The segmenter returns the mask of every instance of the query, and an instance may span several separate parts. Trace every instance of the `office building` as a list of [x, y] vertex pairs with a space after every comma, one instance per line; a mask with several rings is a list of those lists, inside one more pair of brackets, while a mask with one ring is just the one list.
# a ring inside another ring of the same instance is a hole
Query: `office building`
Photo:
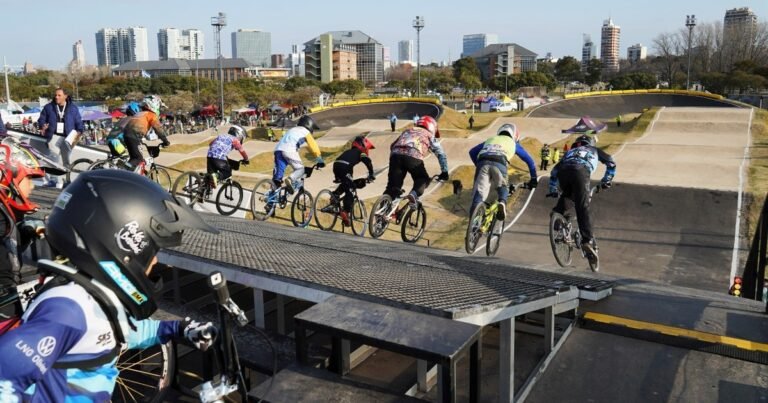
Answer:
[[290, 76], [294, 76], [305, 77], [305, 56], [304, 52], [299, 50], [299, 45], [291, 45], [291, 53], [287, 55], [284, 66], [290, 70]]
[[728, 71], [737, 60], [751, 59], [757, 32], [758, 23], [756, 14], [749, 7], [743, 7], [727, 10], [724, 18], [723, 27], [723, 52], [724, 70]]
[[[152, 78], [164, 76], [196, 76], [215, 80], [219, 80], [219, 72], [217, 59], [200, 59], [196, 60], [176, 59], [168, 59], [170, 60], [156, 61], [128, 62], [120, 65], [112, 70], [113, 76], [124, 77], [140, 77], [149, 75]], [[228, 82], [235, 81], [242, 78], [247, 78], [252, 76], [252, 70], [250, 64], [243, 59], [235, 59], [223, 58], [222, 63], [223, 81]]]
[[463, 44], [462, 57], [466, 57], [471, 56], [475, 53], [479, 51], [489, 45], [498, 44], [498, 34], [470, 34], [463, 36]]
[[399, 42], [398, 43], [398, 60], [400, 64], [407, 63], [411, 64], [415, 62], [414, 45], [414, 40], [404, 40]]
[[[357, 79], [368, 85], [382, 82], [384, 77], [383, 48], [380, 42], [360, 31], [331, 31], [304, 43], [304, 51], [306, 59], [306, 65], [305, 76], [325, 82], [333, 80], [335, 69], [333, 62], [336, 58], [333, 52], [345, 52], [338, 60], [352, 60], [351, 52], [355, 53], [355, 62], [356, 66], [355, 73]], [[350, 74], [351, 70], [347, 69], [345, 74]]]
[[620, 47], [620, 27], [614, 24], [611, 18], [604, 21], [601, 31], [601, 52], [600, 56], [604, 73], [615, 73], [619, 71]]
[[272, 54], [271, 57], [271, 67], [274, 68], [283, 68], [285, 64], [285, 56], [282, 54]]
[[158, 46], [159, 60], [178, 59], [183, 59], [190, 60], [203, 58], [204, 54], [204, 36], [203, 32], [197, 29], [189, 29], [181, 30], [174, 28], [164, 28], [159, 30], [157, 35], [158, 41]]
[[128, 28], [104, 28], [100, 30], [95, 34], [96, 40], [98, 66], [112, 66], [121, 64], [132, 61], [145, 61], [149, 59], [148, 54], [148, 48], [146, 28], [142, 27], [132, 27]]
[[73, 56], [72, 63], [80, 69], [86, 66], [86, 61], [83, 43], [79, 40], [73, 44]]
[[231, 34], [232, 46], [232, 52], [233, 58], [241, 58], [256, 66], [263, 67], [271, 67], [271, 33], [257, 30], [243, 29], [239, 29], [238, 31]]
[[582, 71], [586, 71], [586, 70], [591, 59], [597, 58], [597, 53], [596, 44], [591, 40], [591, 35], [587, 34], [583, 34], [583, 44], [582, 48], [581, 61]]
[[528, 71], [537, 71], [537, 54], [521, 46], [514, 43], [506, 43], [489, 45], [471, 55], [478, 67], [483, 81], [491, 79], [499, 75], [503, 75], [516, 74]]
[[627, 58], [630, 64], [634, 64], [638, 62], [646, 59], [647, 53], [647, 48], [641, 44], [636, 44], [627, 48]]

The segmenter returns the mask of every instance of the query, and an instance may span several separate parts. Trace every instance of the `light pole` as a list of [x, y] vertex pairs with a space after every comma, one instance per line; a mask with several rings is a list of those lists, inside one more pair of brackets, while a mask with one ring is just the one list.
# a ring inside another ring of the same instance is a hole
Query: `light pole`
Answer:
[[226, 26], [226, 15], [220, 11], [217, 16], [211, 18], [211, 24], [215, 30], [215, 40], [217, 48], [217, 62], [220, 86], [219, 90], [220, 100], [220, 112], [222, 120], [224, 119], [224, 88], [222, 59], [221, 48], [221, 29]]
[[688, 40], [688, 54], [687, 77], [687, 81], [686, 90], [690, 90], [690, 79], [691, 57], [691, 53], [692, 35], [693, 29], [696, 24], [696, 20], [695, 15], [687, 15], [686, 18], [686, 24], [685, 24], [689, 31]]
[[420, 31], [424, 28], [425, 24], [424, 22], [424, 18], [420, 16], [416, 16], [413, 22], [412, 26], [416, 29], [417, 33], [417, 92], [417, 96], [420, 97], [421, 95], [420, 66]]

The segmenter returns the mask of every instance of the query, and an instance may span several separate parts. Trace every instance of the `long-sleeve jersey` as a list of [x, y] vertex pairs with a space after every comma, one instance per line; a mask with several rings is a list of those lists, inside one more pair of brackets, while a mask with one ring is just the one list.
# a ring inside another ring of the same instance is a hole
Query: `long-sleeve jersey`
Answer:
[[515, 155], [524, 161], [528, 167], [531, 178], [537, 178], [535, 162], [525, 149], [508, 136], [494, 136], [488, 140], [473, 147], [469, 152], [470, 158], [476, 166], [480, 160], [488, 160], [506, 165], [510, 162]]
[[240, 142], [236, 137], [225, 133], [226, 134], [221, 134], [209, 143], [209, 147], [207, 157], [224, 160], [226, 160], [228, 155], [233, 149], [239, 151], [239, 152], [244, 160], [248, 160], [248, 155]]
[[303, 144], [307, 144], [310, 151], [314, 156], [318, 157], [321, 155], [320, 150], [317, 144], [309, 130], [301, 126], [297, 126], [286, 131], [276, 146], [275, 151], [280, 151], [294, 153], [298, 151]]
[[[38, 296], [24, 313], [22, 325], [0, 337], [0, 402], [56, 402], [109, 401], [118, 375], [115, 365], [117, 358], [108, 363], [87, 369], [73, 368], [56, 368], [54, 364], [95, 359], [111, 353], [118, 344], [107, 316], [96, 301], [80, 286], [74, 283], [50, 288]], [[179, 334], [179, 321], [159, 321], [147, 319], [139, 321], [131, 321], [133, 326], [120, 326], [130, 330], [125, 334], [127, 349], [144, 348], [166, 342]]]
[[151, 127], [163, 142], [167, 142], [167, 137], [158, 117], [154, 112], [148, 111], [142, 111], [137, 114], [129, 118], [124, 128], [124, 133], [130, 135], [136, 136], [138, 138], [143, 138], [148, 132]]
[[374, 171], [371, 159], [367, 155], [356, 148], [351, 148], [340, 155], [334, 163], [334, 171], [337, 170], [336, 166], [344, 167], [347, 173], [351, 174], [353, 171], [353, 167], [361, 162], [367, 167], [369, 175], [373, 176]]
[[571, 169], [579, 167], [585, 167], [591, 175], [597, 168], [598, 162], [606, 165], [606, 171], [602, 179], [604, 181], [611, 181], [615, 175], [616, 169], [616, 164], [612, 156], [606, 153], [602, 150], [598, 148], [590, 146], [581, 146], [572, 149], [565, 153], [562, 159], [551, 171], [550, 188], [558, 185], [557, 175], [560, 170], [567, 169]]
[[443, 149], [439, 142], [430, 131], [421, 127], [413, 127], [403, 132], [392, 144], [390, 148], [392, 154], [397, 154], [406, 155], [421, 160], [427, 157], [430, 152], [434, 153], [438, 159], [440, 166], [442, 172], [448, 172], [447, 158]]

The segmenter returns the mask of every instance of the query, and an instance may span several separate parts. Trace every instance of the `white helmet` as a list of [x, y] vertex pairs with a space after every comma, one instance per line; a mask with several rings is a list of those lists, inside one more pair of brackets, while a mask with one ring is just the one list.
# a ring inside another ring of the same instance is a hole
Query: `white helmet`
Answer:
[[164, 105], [162, 101], [159, 96], [155, 95], [149, 95], [143, 99], [141, 104], [143, 108], [152, 112], [159, 116], [160, 114], [160, 108]]
[[514, 142], [519, 142], [520, 137], [520, 133], [515, 124], [508, 123], [501, 126], [497, 131], [497, 135], [505, 135], [513, 138]]
[[238, 125], [232, 125], [229, 130], [228, 133], [229, 134], [236, 137], [241, 144], [244, 140], [246, 135], [245, 129]]

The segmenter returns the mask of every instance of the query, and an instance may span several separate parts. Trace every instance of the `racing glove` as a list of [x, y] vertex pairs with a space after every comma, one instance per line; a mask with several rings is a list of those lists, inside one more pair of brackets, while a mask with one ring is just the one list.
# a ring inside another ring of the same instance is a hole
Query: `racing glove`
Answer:
[[444, 182], [448, 180], [449, 178], [449, 173], [444, 171], [445, 172], [440, 172], [442, 173], [438, 176], [438, 180]]
[[535, 189], [538, 185], [538, 180], [536, 177], [532, 177], [527, 184], [528, 189]]
[[607, 189], [611, 187], [612, 186], [612, 182], [613, 176], [608, 175], [601, 180], [601, 186], [600, 184], [601, 189]]
[[162, 147], [169, 147], [171, 144], [167, 139], [165, 140], [163, 140], [162, 144], [161, 142]]
[[247, 166], [247, 165], [251, 164], [250, 163], [249, 159], [246, 159], [241, 161], [242, 164]]
[[370, 174], [372, 175], [368, 175], [367, 179], [366, 177], [366, 182], [369, 183], [374, 182], [376, 177], [375, 176], [375, 175]]
[[180, 324], [179, 327], [181, 330], [183, 337], [193, 345], [197, 349], [201, 351], [205, 351], [212, 346], [216, 338], [218, 331], [216, 327], [211, 322], [203, 323], [193, 320], [187, 316]]
[[326, 165], [322, 157], [318, 157], [316, 160], [317, 169], [318, 168], [324, 168]]

